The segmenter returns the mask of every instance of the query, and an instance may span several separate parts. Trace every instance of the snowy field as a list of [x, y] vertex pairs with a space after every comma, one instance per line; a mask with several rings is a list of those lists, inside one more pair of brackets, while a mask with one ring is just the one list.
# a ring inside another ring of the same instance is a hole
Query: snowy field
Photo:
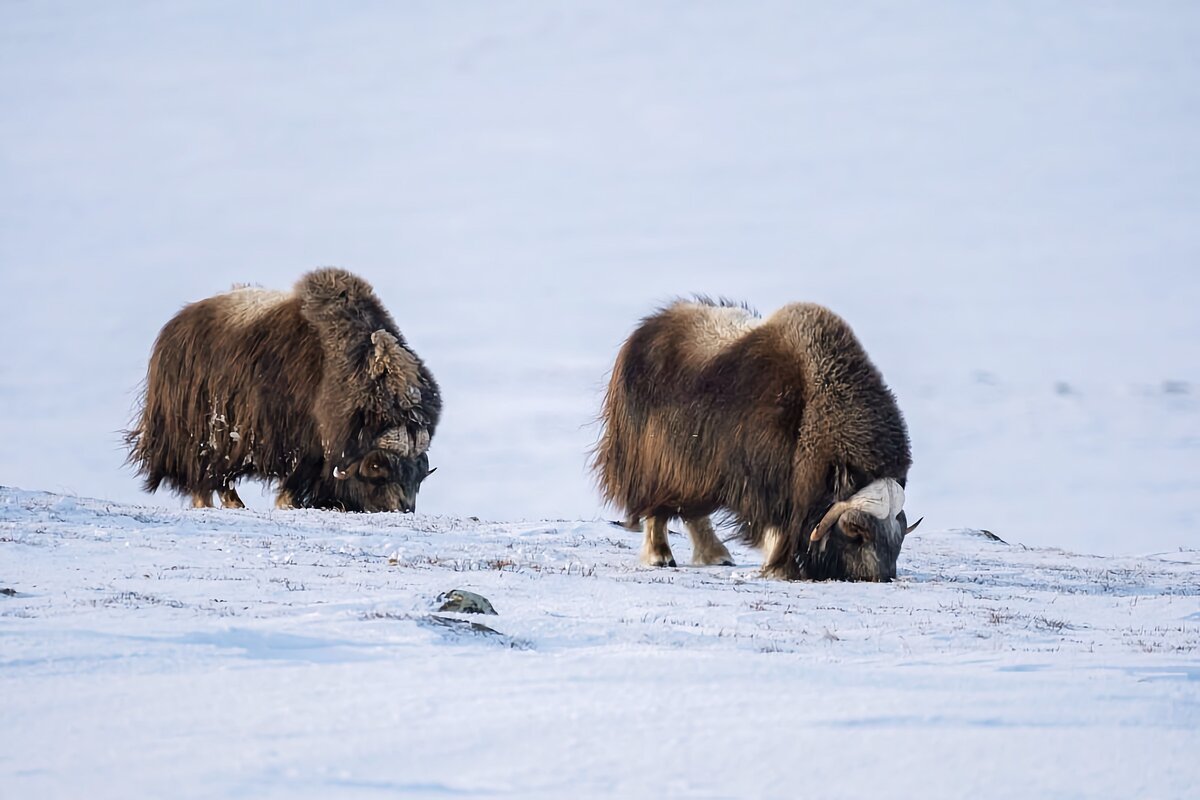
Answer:
[[[1200, 5], [1183, 2], [920, 2], [901, 5], [774, 2], [243, 3], [0, 2], [0, 487], [0, 531], [0, 619], [0, 797], [563, 796], [914, 796], [1189, 797], [1200, 783], [1200, 656]], [[900, 557], [900, 581], [887, 586], [785, 585], [757, 578], [758, 554], [737, 550], [738, 567], [647, 571], [635, 566], [637, 537], [611, 526], [585, 469], [608, 367], [637, 320], [675, 295], [731, 296], [768, 312], [794, 299], [825, 303], [848, 319], [896, 393], [914, 441], [908, 512], [927, 519]], [[174, 496], [142, 494], [121, 447], [155, 334], [182, 305], [244, 282], [282, 289], [316, 265], [340, 265], [368, 279], [440, 382], [447, 403], [416, 517], [276, 513], [250, 488], [251, 512], [190, 512]], [[486, 594], [500, 611], [491, 634], [429, 619], [436, 595], [457, 586]]]
[[[739, 566], [653, 570], [636, 566], [637, 535], [597, 522], [490, 523], [456, 517], [285, 512], [174, 511], [4, 489], [0, 491], [0, 546], [6, 557], [0, 597], [1, 784], [3, 797], [328, 797], [332, 796], [619, 797], [1049, 797], [1193, 797], [1200, 737], [1200, 551], [1109, 559], [1002, 544], [971, 531], [923, 530], [909, 538], [899, 580], [891, 584], [788, 584], [759, 578], [756, 554], [734, 548]], [[457, 587], [485, 595], [499, 615], [435, 614], [437, 595]], [[683, 559], [689, 550], [684, 535], [673, 546]]]

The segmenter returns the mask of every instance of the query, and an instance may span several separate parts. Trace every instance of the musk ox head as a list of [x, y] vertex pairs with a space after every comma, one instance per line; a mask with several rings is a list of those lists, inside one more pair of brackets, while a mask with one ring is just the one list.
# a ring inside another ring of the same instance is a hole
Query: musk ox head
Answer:
[[397, 511], [408, 513], [415, 511], [417, 495], [422, 482], [431, 472], [427, 451], [430, 440], [429, 432], [423, 428], [410, 433], [406, 428], [396, 428], [385, 432], [374, 441], [372, 447], [360, 457], [343, 459], [332, 468], [346, 509], [368, 512], [382, 512]]
[[883, 478], [870, 484], [846, 500], [833, 504], [811, 533], [803, 567], [806, 578], [817, 580], [890, 581], [896, 577], [896, 566], [904, 538], [921, 520], [909, 527], [903, 510], [904, 490], [893, 478]]
[[438, 389], [415, 355], [392, 333], [382, 327], [371, 334], [362, 376], [368, 381], [369, 390], [361, 393], [356, 414], [369, 420], [375, 425], [387, 425], [382, 431], [369, 424], [351, 434], [350, 441], [338, 458], [326, 460], [332, 463], [333, 491], [337, 498], [336, 506], [349, 510], [372, 512], [415, 512], [417, 495], [421, 484], [431, 472], [427, 452], [440, 408]]

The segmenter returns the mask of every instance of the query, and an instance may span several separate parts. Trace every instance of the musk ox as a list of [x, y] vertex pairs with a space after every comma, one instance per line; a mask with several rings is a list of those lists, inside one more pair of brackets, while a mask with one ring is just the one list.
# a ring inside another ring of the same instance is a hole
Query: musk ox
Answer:
[[632, 521], [646, 520], [642, 562], [654, 566], [676, 566], [666, 537], [668, 520], [680, 516], [691, 535], [695, 564], [733, 564], [728, 550], [715, 534], [709, 518], [715, 511], [731, 514], [745, 542], [764, 549], [764, 573], [785, 579], [891, 580], [907, 527], [902, 493], [911, 461], [908, 433], [896, 401], [846, 322], [823, 306], [805, 303], [787, 305], [765, 320], [744, 306], [701, 300], [679, 301], [644, 319], [618, 352], [602, 411], [603, 432], [594, 453], [593, 466], [603, 495]]
[[344, 270], [327, 268], [305, 274], [290, 293], [244, 287], [187, 305], [163, 327], [152, 349], [140, 415], [126, 435], [130, 461], [151, 493], [162, 484], [191, 498], [194, 507], [210, 507], [216, 491], [224, 507], [244, 507], [233, 484], [250, 475], [278, 485], [277, 507], [309, 507], [364, 511], [414, 511], [419, 486], [430, 472], [427, 450], [443, 406], [438, 386], [421, 360], [408, 348], [400, 331], [367, 282]]

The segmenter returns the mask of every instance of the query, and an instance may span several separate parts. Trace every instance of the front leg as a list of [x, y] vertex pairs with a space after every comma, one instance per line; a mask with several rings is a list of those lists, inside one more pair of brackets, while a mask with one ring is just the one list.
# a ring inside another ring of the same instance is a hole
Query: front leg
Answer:
[[221, 502], [222, 508], [228, 508], [241, 509], [246, 507], [233, 486], [227, 487], [218, 491]]
[[664, 516], [653, 515], [645, 517], [645, 536], [640, 558], [643, 565], [659, 567], [666, 566], [675, 567], [676, 563], [667, 540], [667, 527], [668, 517]]
[[783, 580], [790, 580], [799, 577], [794, 555], [794, 542], [790, 541], [787, 535], [774, 526], [765, 529], [763, 535], [763, 543], [764, 559], [762, 572], [765, 577]]
[[693, 564], [703, 566], [710, 565], [733, 566], [734, 562], [731, 555], [726, 547], [716, 535], [710, 520], [707, 516], [684, 520], [693, 544]]

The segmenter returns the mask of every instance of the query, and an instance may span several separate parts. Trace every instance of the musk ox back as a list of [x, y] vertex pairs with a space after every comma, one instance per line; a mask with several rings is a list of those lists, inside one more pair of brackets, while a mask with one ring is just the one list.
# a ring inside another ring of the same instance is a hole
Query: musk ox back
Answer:
[[306, 274], [289, 293], [250, 288], [238, 289], [185, 306], [160, 332], [151, 355], [140, 416], [126, 436], [130, 459], [151, 493], [163, 485], [191, 497], [195, 506], [211, 506], [214, 490], [227, 507], [242, 507], [233, 483], [250, 475], [278, 484], [277, 505], [367, 511], [414, 511], [418, 488], [429, 472], [427, 449], [439, 419], [442, 403], [437, 383], [419, 358], [413, 353], [368, 283], [341, 269], [321, 269]]
[[646, 519], [642, 561], [654, 566], [675, 565], [666, 537], [667, 520], [681, 516], [691, 534], [696, 564], [733, 563], [726, 548], [715, 535], [708, 516], [719, 510], [733, 514], [745, 542], [764, 549], [764, 571], [779, 578], [886, 580], [893, 578], [906, 526], [902, 490], [911, 461], [907, 431], [896, 401], [847, 324], [831, 311], [814, 304], [789, 304], [764, 321], [747, 308], [703, 300], [678, 302], [643, 320], [618, 353], [604, 403], [602, 435], [595, 452], [594, 467], [602, 493], [632, 519]]

